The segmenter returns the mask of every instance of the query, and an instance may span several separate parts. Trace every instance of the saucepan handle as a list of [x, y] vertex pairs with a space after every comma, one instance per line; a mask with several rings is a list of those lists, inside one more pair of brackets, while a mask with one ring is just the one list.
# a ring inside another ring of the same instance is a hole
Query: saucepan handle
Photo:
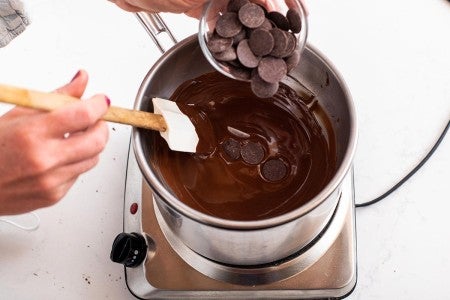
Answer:
[[[176, 39], [162, 18], [158, 13], [137, 12], [136, 15], [141, 24], [142, 24], [151, 37], [155, 44], [162, 53], [165, 53], [168, 48], [163, 45], [164, 41], [160, 39], [160, 35], [165, 33], [170, 39], [174, 43], [170, 47], [177, 43]], [[167, 38], [165, 42], [167, 45]]]

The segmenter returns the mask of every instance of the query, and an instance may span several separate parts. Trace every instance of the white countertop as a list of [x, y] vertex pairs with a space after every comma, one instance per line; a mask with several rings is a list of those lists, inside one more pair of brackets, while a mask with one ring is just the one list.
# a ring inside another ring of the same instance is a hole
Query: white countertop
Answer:
[[[450, 117], [450, 2], [445, 0], [354, 1], [310, 0], [310, 41], [332, 60], [347, 82], [356, 103], [359, 120], [359, 143], [355, 160], [356, 202], [364, 202], [385, 191], [414, 166], [433, 144]], [[108, 260], [113, 238], [122, 231], [124, 180], [130, 127], [110, 123], [110, 141], [97, 167], [81, 177], [63, 201], [53, 207], [36, 211], [42, 220], [38, 231], [25, 232], [0, 222], [0, 299], [134, 299], [126, 288], [122, 266]], [[51, 90], [71, 79], [79, 67], [88, 70], [91, 79], [86, 95], [102, 92], [109, 94], [113, 104], [131, 108], [140, 83], [160, 54], [134, 16], [120, 10], [105, 0], [27, 0], [33, 22], [25, 32], [8, 46], [0, 50], [0, 82], [44, 90]], [[448, 135], [437, 152], [418, 174], [391, 196], [375, 206], [357, 210], [358, 281], [355, 292], [347, 299], [442, 299], [447, 297], [450, 280], [450, 183], [450, 139]], [[180, 15], [167, 15], [166, 21], [179, 39], [195, 33], [197, 25], [196, 21]]]

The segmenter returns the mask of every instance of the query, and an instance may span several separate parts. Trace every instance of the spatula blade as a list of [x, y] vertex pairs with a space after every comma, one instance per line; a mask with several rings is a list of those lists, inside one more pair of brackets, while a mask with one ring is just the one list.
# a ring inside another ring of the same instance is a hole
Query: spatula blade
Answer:
[[175, 151], [188, 152], [195, 153], [199, 139], [194, 126], [188, 116], [183, 113], [175, 102], [169, 100], [158, 98], [153, 98], [154, 113], [162, 115], [167, 124], [167, 130], [164, 132], [160, 132], [161, 136], [167, 141], [169, 148]]

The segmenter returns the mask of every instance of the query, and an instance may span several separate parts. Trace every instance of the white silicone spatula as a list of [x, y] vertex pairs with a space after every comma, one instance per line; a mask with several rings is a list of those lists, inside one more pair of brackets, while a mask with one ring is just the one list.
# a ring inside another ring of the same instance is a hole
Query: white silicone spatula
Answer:
[[[167, 141], [169, 148], [175, 151], [188, 152], [195, 153], [199, 139], [194, 126], [187, 115], [183, 114], [175, 102], [154, 97], [153, 101], [154, 109], [154, 113], [136, 110], [132, 110], [113, 106], [110, 106], [107, 112], [102, 118], [103, 120], [117, 123], [126, 124], [141, 128], [159, 131], [162, 137]], [[20, 106], [49, 111], [59, 108], [69, 103], [80, 100], [74, 97], [53, 93], [40, 92], [27, 89], [0, 84], [0, 102], [8, 103]]]

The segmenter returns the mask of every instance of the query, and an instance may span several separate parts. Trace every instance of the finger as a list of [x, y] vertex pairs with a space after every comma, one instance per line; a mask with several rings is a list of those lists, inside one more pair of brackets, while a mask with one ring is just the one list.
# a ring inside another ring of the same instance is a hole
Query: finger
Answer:
[[40, 199], [39, 198], [39, 202], [40, 208], [48, 207], [53, 205], [57, 203], [65, 197], [70, 189], [75, 183], [78, 178], [78, 175], [77, 177], [69, 179], [69, 180], [59, 186], [49, 195]]
[[111, 2], [115, 4], [122, 9], [126, 11], [133, 12], [137, 12], [142, 11], [142, 9], [136, 6], [130, 4], [123, 0], [108, 0]]
[[278, 1], [274, 1], [266, 0], [266, 7], [269, 12], [272, 11], [282, 11], [281, 6], [281, 5]]
[[64, 197], [76, 181], [77, 178], [74, 178], [57, 187], [57, 188], [52, 194], [54, 198], [50, 198], [48, 195], [40, 196], [33, 194], [28, 194], [24, 196], [17, 197], [17, 199], [10, 199], [2, 204], [1, 213], [5, 215], [14, 215], [26, 213], [34, 210], [50, 206], [55, 204]]
[[57, 154], [59, 158], [56, 165], [61, 165], [75, 163], [97, 155], [105, 148], [109, 135], [108, 125], [104, 121], [100, 121], [83, 132], [78, 132], [76, 135], [70, 136], [66, 139], [59, 141], [59, 147], [56, 148], [58, 152]]
[[256, 0], [254, 3], [258, 4], [262, 6], [269, 12], [273, 11], [277, 11], [279, 10], [279, 6], [278, 8], [273, 2], [275, 1], [269, 0]]
[[57, 89], [56, 88], [56, 92], [63, 94], [72, 96], [78, 98], [80, 98], [83, 94], [86, 88], [88, 81], [88, 76], [87, 72], [83, 70], [79, 70], [72, 79], [69, 83]]
[[87, 128], [95, 124], [107, 111], [110, 102], [109, 98], [104, 95], [97, 95], [87, 100], [71, 103], [59, 109], [53, 111], [48, 114], [43, 121], [49, 130], [49, 134], [53, 137], [61, 138], [67, 133], [72, 133], [85, 130]]
[[196, 3], [192, 3], [184, 13], [188, 16], [191, 17], [198, 19], [200, 19], [205, 6], [208, 5], [208, 0], [198, 0], [193, 2], [195, 2]]
[[69, 179], [69, 180], [60, 185], [53, 190], [46, 193], [41, 196], [39, 195], [30, 196], [26, 202], [24, 206], [28, 206], [28, 211], [36, 210], [36, 209], [48, 207], [54, 205], [64, 198], [70, 189], [76, 181], [78, 177]]
[[[56, 88], [56, 92], [63, 94], [72, 96], [78, 98], [82, 96], [86, 88], [88, 80], [88, 76], [87, 72], [83, 70], [79, 70], [72, 79], [69, 83], [57, 89]], [[3, 115], [3, 117], [8, 118], [17, 118], [21, 116], [37, 114], [42, 113], [41, 111], [33, 109], [20, 107], [15, 107]]]
[[[45, 207], [53, 205], [60, 201], [67, 193], [76, 181], [80, 175], [92, 169], [98, 162], [98, 156], [91, 159], [58, 169], [42, 179], [42, 184], [48, 184], [48, 188], [39, 190], [35, 193], [35, 197], [41, 199], [41, 207]], [[52, 179], [55, 182], [52, 186]], [[68, 175], [70, 174], [74, 175], [71, 177]]]
[[90, 170], [98, 164], [99, 156], [95, 156], [79, 162], [52, 169], [38, 176], [29, 177], [24, 179], [21, 179], [20, 184], [11, 183], [10, 186], [16, 185], [19, 189], [13, 193], [20, 196], [20, 199], [32, 198], [37, 199], [48, 199], [45, 201], [55, 203], [61, 199], [65, 194], [66, 188], [74, 182], [78, 176]]
[[199, 7], [192, 9], [184, 13], [188, 16], [196, 19], [200, 19], [201, 15], [203, 11], [203, 6], [199, 6]]
[[14, 107], [14, 108], [10, 110], [1, 117], [5, 119], [3, 120], [10, 119], [15, 119], [24, 116], [28, 116], [30, 115], [42, 113], [41, 111], [33, 109], [21, 107]]

